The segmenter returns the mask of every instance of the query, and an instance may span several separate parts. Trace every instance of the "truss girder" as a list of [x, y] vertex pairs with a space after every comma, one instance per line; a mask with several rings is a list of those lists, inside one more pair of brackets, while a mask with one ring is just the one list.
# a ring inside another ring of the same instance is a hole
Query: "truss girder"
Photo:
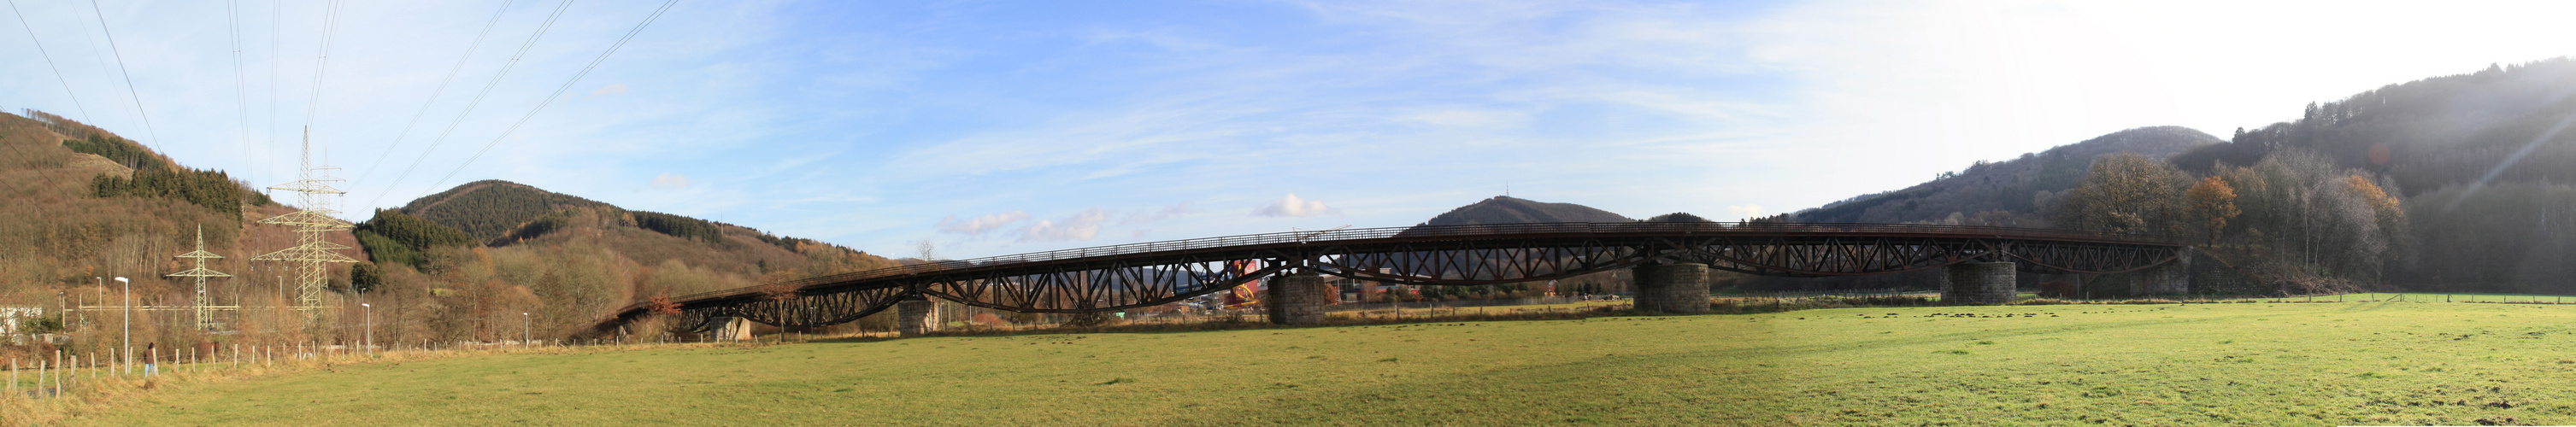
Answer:
[[718, 318], [741, 318], [772, 326], [807, 328], [833, 325], [857, 320], [891, 307], [907, 294], [898, 288], [850, 290], [813, 294], [800, 293], [790, 298], [749, 298], [722, 304], [709, 304], [683, 309], [680, 321], [694, 330], [708, 330], [717, 326], [711, 322]]
[[1506, 240], [1384, 244], [1380, 245], [1340, 245], [1317, 248], [1314, 252], [1318, 272], [1342, 277], [1410, 285], [1485, 285], [1557, 279], [1629, 267], [1645, 260], [1643, 255], [1653, 250], [1633, 243], [1599, 239], [1521, 239]]
[[[1277, 274], [1304, 271], [1393, 284], [1459, 286], [1554, 280], [1655, 262], [1705, 263], [1716, 269], [1759, 275], [1813, 277], [1900, 273], [1970, 262], [2012, 261], [2027, 272], [2100, 274], [2133, 271], [2169, 263], [2178, 257], [2181, 245], [2158, 239], [2054, 230], [1884, 224], [1635, 224], [1537, 224], [1428, 227], [1226, 237], [1067, 250], [832, 275], [678, 298], [687, 322], [701, 326], [715, 317], [738, 317], [776, 326], [815, 327], [851, 321], [884, 310], [905, 297], [935, 297], [986, 308], [1031, 313], [1094, 313], [1154, 306], [1226, 290]], [[602, 324], [602, 331], [642, 316], [646, 306], [639, 303]], [[798, 297], [779, 299], [759, 289], [794, 288]]]

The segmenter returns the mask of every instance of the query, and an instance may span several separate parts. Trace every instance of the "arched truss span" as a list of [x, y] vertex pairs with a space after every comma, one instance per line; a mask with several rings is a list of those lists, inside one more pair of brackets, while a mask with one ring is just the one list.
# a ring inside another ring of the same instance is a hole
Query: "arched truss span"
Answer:
[[[2119, 273], [2170, 263], [2179, 256], [2180, 244], [2148, 237], [2037, 229], [1899, 224], [1703, 223], [1640, 223], [1566, 223], [1407, 227], [1233, 236], [1076, 249], [914, 265], [817, 277], [676, 298], [683, 324], [709, 327], [711, 319], [728, 317], [790, 327], [816, 327], [852, 321], [892, 307], [905, 298], [934, 297], [986, 308], [1031, 313], [1096, 313], [1162, 305], [1229, 289], [1277, 274], [1305, 271], [1394, 284], [1459, 286], [1554, 280], [1657, 262], [1706, 263], [1717, 269], [1761, 275], [1811, 277], [1899, 273], [1969, 262], [2012, 261], [2023, 271], [2046, 273]], [[647, 315], [652, 305], [639, 302], [599, 325], [606, 332]]]

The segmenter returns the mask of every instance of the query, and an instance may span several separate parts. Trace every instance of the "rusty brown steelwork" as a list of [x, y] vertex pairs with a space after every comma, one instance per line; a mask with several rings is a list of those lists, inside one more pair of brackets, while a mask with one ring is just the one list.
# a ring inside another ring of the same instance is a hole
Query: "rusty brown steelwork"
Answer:
[[[2183, 245], [2164, 237], [2028, 228], [1904, 224], [1635, 222], [1631, 223], [1549, 223], [1406, 227], [1258, 234], [1118, 245], [935, 262], [809, 278], [672, 298], [683, 310], [680, 321], [696, 326], [716, 317], [740, 317], [771, 325], [813, 327], [849, 322], [882, 310], [907, 297], [930, 296], [986, 308], [1033, 313], [1095, 313], [1161, 305], [1227, 289], [1275, 274], [1301, 270], [1390, 283], [1424, 285], [1479, 285], [1550, 280], [1656, 262], [1708, 263], [1712, 268], [1762, 275], [1809, 277], [1897, 273], [1975, 261], [2013, 261], [2024, 271], [2046, 273], [2113, 273], [2139, 270], [2174, 261]], [[651, 305], [640, 301], [600, 324], [605, 332], [647, 314]], [[800, 298], [765, 298], [761, 288], [794, 287]], [[1244, 260], [1256, 263], [1253, 269], [1233, 268]]]

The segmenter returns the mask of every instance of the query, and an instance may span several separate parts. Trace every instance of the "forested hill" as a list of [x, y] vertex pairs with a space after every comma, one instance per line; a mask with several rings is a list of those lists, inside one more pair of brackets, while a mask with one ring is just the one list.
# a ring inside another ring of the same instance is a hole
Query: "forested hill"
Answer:
[[1958, 173], [1899, 190], [1863, 196], [1792, 214], [1793, 220], [1805, 222], [1886, 223], [1937, 222], [1957, 224], [2040, 226], [2045, 223], [2044, 201], [2079, 184], [2094, 157], [2106, 154], [2126, 152], [2161, 158], [2197, 147], [2224, 142], [2215, 137], [2193, 129], [2174, 126], [2159, 126], [2125, 130], [1999, 162], [1979, 162]]
[[2333, 102], [2307, 105], [2300, 118], [2249, 130], [2240, 128], [2231, 143], [2205, 147], [2174, 157], [2173, 162], [2189, 171], [2206, 172], [2215, 164], [2248, 166], [2280, 150], [2316, 151], [2342, 165], [2385, 173], [2406, 194], [2413, 195], [2471, 183], [2576, 183], [2576, 126], [2576, 60], [2564, 57], [2512, 66], [2493, 66], [2477, 72], [2389, 85]]
[[1438, 215], [1423, 224], [1432, 226], [1490, 224], [1561, 222], [1628, 222], [1632, 219], [1610, 212], [1577, 204], [1539, 202], [1505, 196], [1497, 196]]
[[606, 204], [578, 197], [551, 192], [525, 185], [501, 180], [484, 180], [461, 185], [452, 189], [417, 199], [398, 209], [402, 213], [452, 227], [479, 240], [488, 241], [500, 238], [520, 225], [566, 208], [607, 206]]
[[[164, 275], [193, 268], [195, 264], [173, 256], [195, 250], [202, 236], [204, 250], [224, 257], [207, 260], [206, 268], [242, 275], [238, 280], [218, 280], [227, 303], [277, 304], [265, 297], [280, 295], [275, 276], [248, 273], [277, 265], [250, 258], [296, 245], [296, 237], [288, 227], [256, 224], [258, 220], [295, 211], [263, 196], [252, 185], [222, 171], [193, 168], [155, 151], [152, 146], [71, 119], [39, 111], [22, 111], [23, 115], [0, 113], [0, 306], [46, 306], [79, 303], [69, 295], [88, 294], [95, 304], [100, 285], [117, 286], [105, 278], [126, 277], [137, 304], [187, 304], [189, 285]], [[137, 322], [133, 338], [192, 343], [185, 328], [162, 328], [171, 322]], [[345, 245], [357, 244], [347, 232], [326, 232], [324, 240]]]
[[[593, 245], [611, 250], [620, 257], [648, 266], [675, 262], [693, 268], [734, 274], [749, 282], [853, 271], [894, 265], [890, 261], [852, 249], [808, 239], [778, 236], [751, 228], [666, 213], [628, 210], [609, 204], [502, 180], [487, 180], [470, 183], [407, 203], [402, 209], [382, 211], [361, 226], [360, 237], [368, 239], [370, 252], [380, 259], [401, 259], [417, 266], [430, 262], [429, 254], [438, 246], [488, 247]], [[381, 234], [384, 239], [372, 239], [370, 234]]]

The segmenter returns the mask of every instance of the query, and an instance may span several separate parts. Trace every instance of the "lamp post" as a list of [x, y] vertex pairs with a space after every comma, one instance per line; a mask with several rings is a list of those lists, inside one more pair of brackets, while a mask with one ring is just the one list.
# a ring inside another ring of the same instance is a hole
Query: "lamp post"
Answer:
[[369, 354], [373, 353], [372, 338], [372, 306], [368, 303], [361, 304], [366, 310], [366, 324], [365, 345], [367, 346]]
[[125, 359], [129, 366], [128, 373], [133, 358], [131, 346], [131, 304], [130, 279], [121, 276], [113, 278], [123, 284], [124, 302], [122, 306], [123, 318], [123, 331], [121, 340], [123, 344]]

